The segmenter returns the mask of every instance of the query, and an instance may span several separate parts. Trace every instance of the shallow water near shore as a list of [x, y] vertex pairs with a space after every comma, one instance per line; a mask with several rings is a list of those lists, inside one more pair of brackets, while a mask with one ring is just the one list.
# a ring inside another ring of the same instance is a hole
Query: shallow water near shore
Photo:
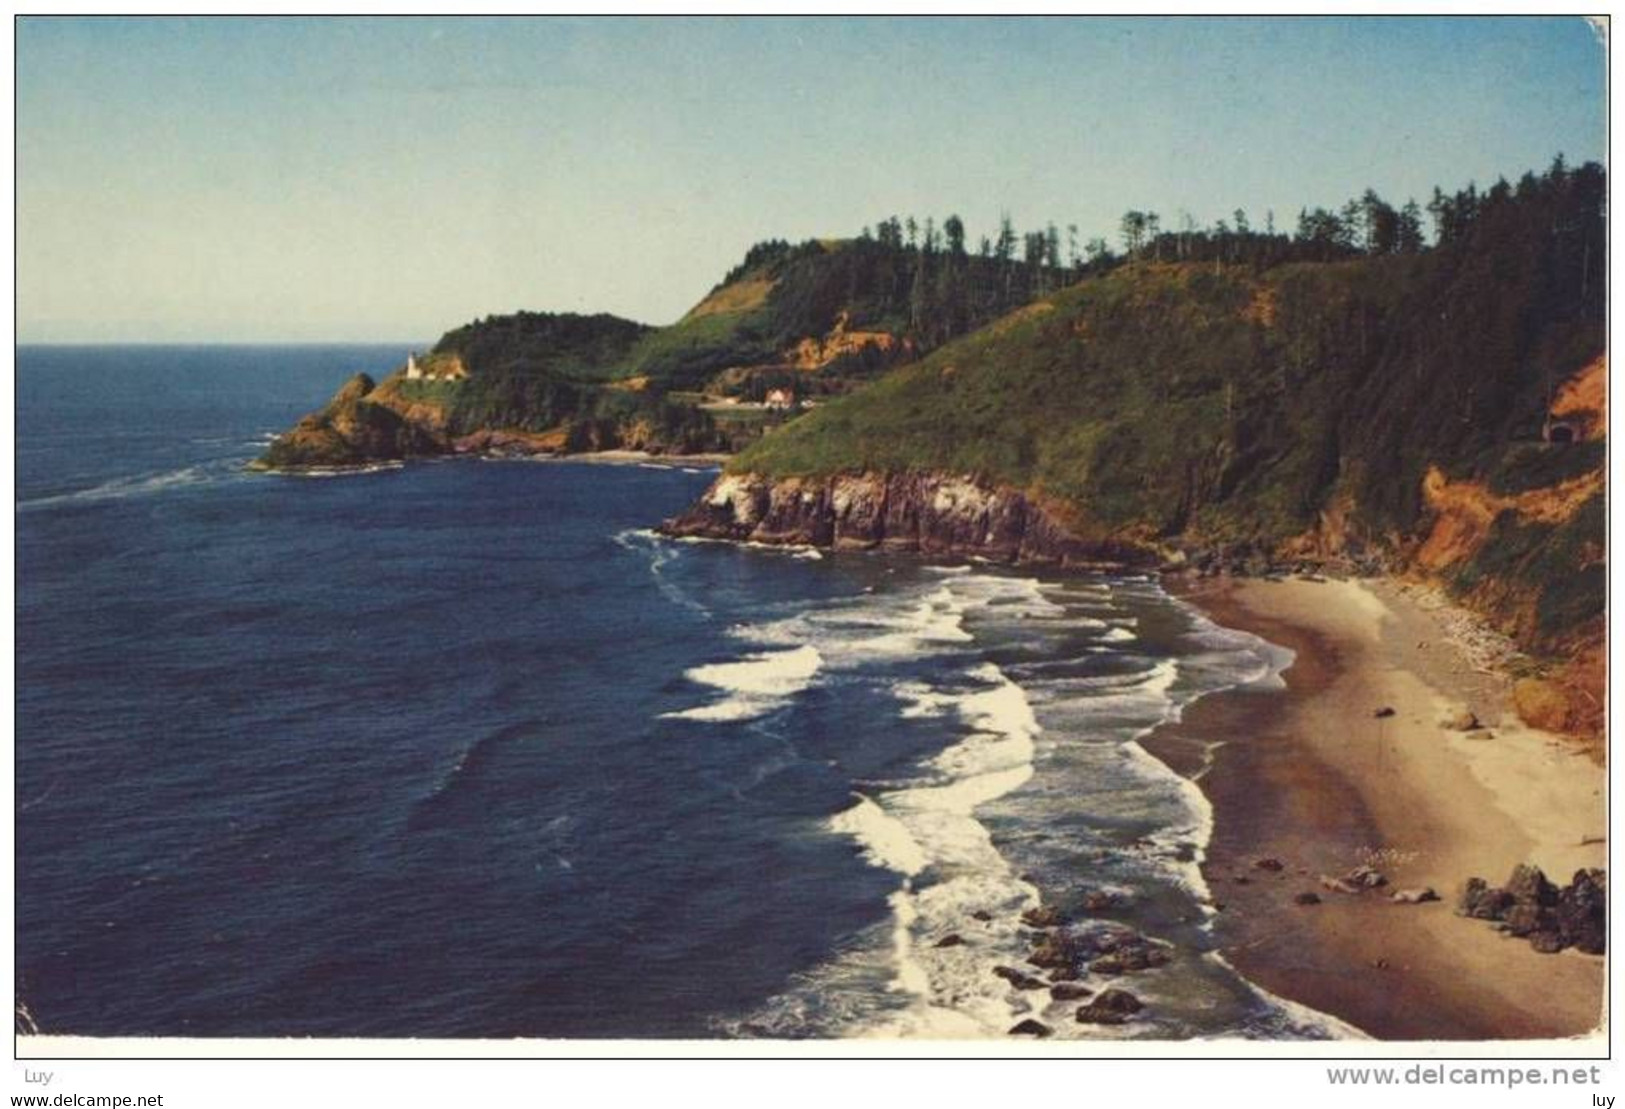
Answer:
[[[21, 992], [45, 1031], [102, 1035], [622, 1037], [1004, 1036], [1019, 1019], [1036, 1016], [1063, 1037], [1320, 1037], [1348, 1030], [1260, 993], [1215, 956], [1200, 865], [1210, 817], [1198, 788], [1148, 755], [1136, 741], [1207, 691], [1274, 681], [1290, 657], [1253, 636], [1219, 629], [1145, 578], [1068, 575], [661, 539], [647, 528], [695, 498], [713, 476], [708, 467], [410, 464], [315, 481], [241, 471], [267, 440], [357, 370], [387, 370], [395, 348], [24, 349], [18, 357], [18, 970]], [[1045, 992], [1015, 990], [992, 969], [1023, 966], [1033, 936], [1018, 915], [1043, 901], [1079, 922], [1120, 922], [1174, 946], [1171, 964], [1115, 981], [1147, 1002], [1139, 1019], [1115, 1028], [1079, 1024]]]

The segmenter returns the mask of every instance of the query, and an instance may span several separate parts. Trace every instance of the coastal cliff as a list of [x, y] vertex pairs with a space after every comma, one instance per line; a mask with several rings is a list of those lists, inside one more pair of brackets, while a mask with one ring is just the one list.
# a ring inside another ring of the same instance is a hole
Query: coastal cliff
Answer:
[[1480, 199], [1462, 194], [1473, 215], [1427, 252], [1245, 265], [1161, 260], [1152, 252], [1048, 294], [772, 431], [734, 458], [726, 474], [695, 506], [665, 524], [668, 534], [959, 554], [1018, 561], [1182, 563], [1199, 572], [1319, 569], [1342, 574], [1388, 574], [1432, 583], [1516, 645], [1519, 711], [1555, 729], [1596, 736], [1602, 728], [1606, 578], [1606, 350], [1601, 167], [1557, 165]]
[[978, 556], [994, 561], [1081, 567], [1156, 566], [1158, 559], [1153, 547], [1118, 538], [1084, 536], [1065, 523], [1057, 511], [1010, 487], [989, 487], [963, 476], [934, 473], [863, 473], [778, 481], [756, 474], [723, 474], [687, 511], [662, 523], [660, 532], [675, 537], [697, 537], [774, 544], [806, 545], [844, 550], [879, 550], [939, 556]]

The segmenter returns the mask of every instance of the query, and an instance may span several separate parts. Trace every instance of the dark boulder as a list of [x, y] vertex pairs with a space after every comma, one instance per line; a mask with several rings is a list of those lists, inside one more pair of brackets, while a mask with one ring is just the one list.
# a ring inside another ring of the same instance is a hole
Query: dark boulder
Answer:
[[1066, 936], [1061, 934], [1045, 935], [1033, 949], [1027, 960], [1031, 965], [1043, 968], [1069, 968], [1075, 966], [1079, 959], [1080, 953], [1076, 945]]
[[1090, 962], [1089, 968], [1092, 972], [1111, 975], [1137, 972], [1166, 965], [1172, 958], [1171, 950], [1165, 945], [1149, 941], [1141, 941], [1121, 946], [1117, 949]]
[[1044, 1038], [1053, 1034], [1050, 1027], [1035, 1019], [1026, 1018], [1008, 1030], [1008, 1035], [1029, 1035], [1039, 1038]]
[[1049, 984], [1041, 979], [1023, 972], [1015, 968], [1004, 966], [998, 966], [993, 969], [994, 974], [1010, 983], [1015, 988], [1021, 990], [1039, 990], [1046, 989]]
[[938, 940], [933, 946], [937, 948], [943, 948], [962, 945], [964, 941], [961, 936], [956, 933], [951, 933]]
[[1057, 1001], [1083, 1000], [1092, 996], [1094, 992], [1091, 988], [1075, 982], [1061, 982], [1051, 985], [1050, 990], [1051, 997]]
[[1136, 996], [1124, 990], [1111, 988], [1104, 991], [1090, 1002], [1077, 1010], [1076, 1018], [1080, 1023], [1117, 1024], [1125, 1023], [1135, 1014], [1143, 1010], [1143, 1005]]
[[1124, 974], [1162, 966], [1172, 959], [1172, 948], [1167, 944], [1150, 938], [1125, 925], [1111, 922], [1097, 922], [1078, 927], [1060, 937], [1074, 964], [1087, 964], [1091, 970], [1106, 974]]
[[1040, 906], [1028, 909], [1021, 913], [1020, 919], [1023, 924], [1035, 928], [1048, 928], [1063, 925], [1066, 921], [1060, 912], [1051, 906]]
[[1271, 857], [1265, 857], [1256, 860], [1253, 866], [1257, 869], [1273, 872], [1279, 872], [1284, 870], [1284, 864], [1278, 859]]

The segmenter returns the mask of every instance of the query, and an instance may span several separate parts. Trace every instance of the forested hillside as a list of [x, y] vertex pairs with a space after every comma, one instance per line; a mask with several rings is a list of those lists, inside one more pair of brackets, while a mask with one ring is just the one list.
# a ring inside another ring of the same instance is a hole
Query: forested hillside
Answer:
[[[1558, 657], [1600, 640], [1605, 601], [1605, 177], [1600, 167], [1558, 164], [1545, 174], [1435, 198], [1436, 245], [1418, 244], [1406, 216], [1390, 234], [1379, 206], [1306, 214], [1295, 237], [1245, 232], [1139, 235], [1123, 263], [1049, 294], [774, 432], [732, 460], [730, 473], [811, 488], [842, 475], [922, 473], [962, 475], [984, 489], [1013, 489], [1099, 548], [1267, 566], [1299, 561], [1426, 571], [1481, 609], [1533, 651]], [[802, 536], [817, 526], [785, 523], [766, 508], [774, 530]], [[708, 528], [703, 501], [689, 529]]]

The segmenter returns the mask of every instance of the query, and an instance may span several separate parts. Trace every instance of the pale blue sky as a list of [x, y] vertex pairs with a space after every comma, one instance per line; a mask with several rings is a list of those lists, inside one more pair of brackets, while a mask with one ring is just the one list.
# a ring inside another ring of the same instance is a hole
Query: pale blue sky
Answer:
[[1020, 226], [1077, 223], [1084, 236], [1109, 234], [1129, 206], [1213, 219], [1245, 206], [1258, 224], [1269, 207], [1288, 225], [1302, 204], [1332, 206], [1370, 185], [1393, 201], [1545, 166], [1559, 149], [1574, 161], [1605, 156], [1604, 50], [1580, 19], [958, 19], [86, 20], [28, 18], [17, 26], [19, 338], [25, 341], [229, 341], [427, 339], [475, 316], [516, 309], [610, 311], [659, 324], [678, 318], [759, 238], [848, 235], [888, 214], [962, 214], [973, 242], [1008, 208]]

